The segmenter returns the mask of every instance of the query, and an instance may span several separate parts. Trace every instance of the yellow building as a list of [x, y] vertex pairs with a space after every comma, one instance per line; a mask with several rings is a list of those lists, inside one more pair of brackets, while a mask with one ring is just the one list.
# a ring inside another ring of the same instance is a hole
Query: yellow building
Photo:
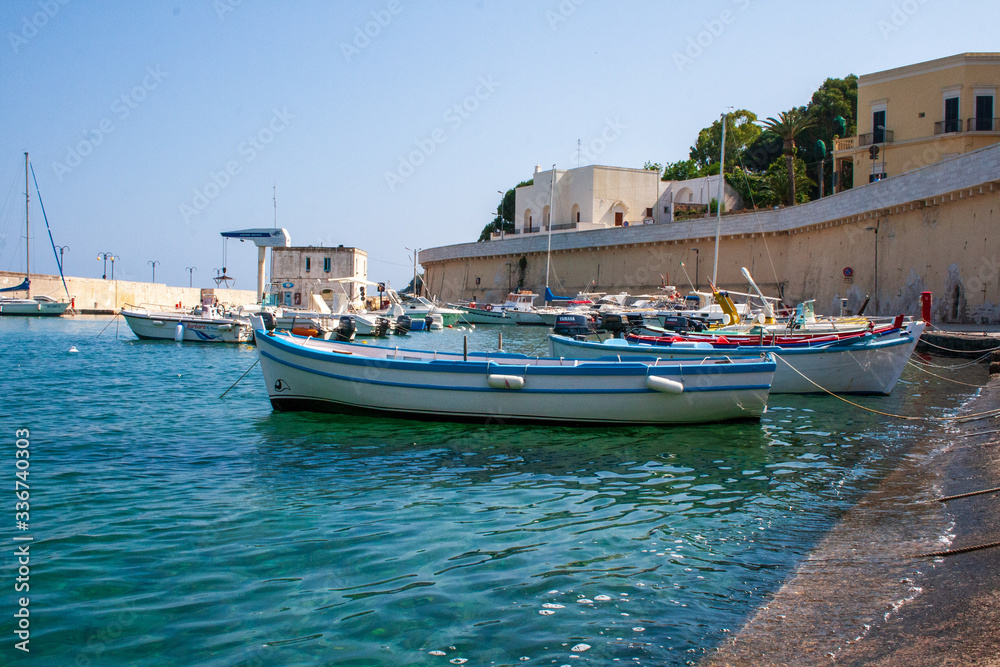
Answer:
[[1000, 80], [1000, 53], [965, 53], [861, 76], [858, 80], [857, 124], [858, 135], [835, 140], [833, 155], [838, 180], [835, 191], [853, 183], [854, 187], [929, 165], [945, 158], [979, 149], [1000, 141], [1000, 126], [995, 99]]

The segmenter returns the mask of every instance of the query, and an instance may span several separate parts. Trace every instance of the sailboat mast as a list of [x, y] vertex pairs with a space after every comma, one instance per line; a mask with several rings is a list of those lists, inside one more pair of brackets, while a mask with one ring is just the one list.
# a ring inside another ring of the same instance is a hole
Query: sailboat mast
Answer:
[[717, 274], [719, 255], [719, 246], [721, 227], [721, 218], [724, 190], [724, 167], [725, 147], [727, 112], [722, 115], [722, 128], [719, 183], [717, 202], [717, 224], [713, 270], [713, 285], [717, 285]]
[[545, 286], [547, 291], [549, 284], [549, 272], [550, 264], [551, 242], [551, 233], [553, 217], [554, 199], [554, 190], [556, 165], [553, 163], [552, 170], [552, 174], [550, 188], [550, 194], [549, 217], [547, 224], [548, 228], [548, 241], [546, 263], [546, 269]]
[[29, 212], [29, 201], [30, 197], [29, 180], [29, 154], [25, 151], [25, 191], [26, 199], [25, 203], [26, 217], [26, 221], [25, 225], [26, 231], [26, 280], [28, 284], [27, 291], [28, 298], [31, 299], [30, 284], [30, 235]]

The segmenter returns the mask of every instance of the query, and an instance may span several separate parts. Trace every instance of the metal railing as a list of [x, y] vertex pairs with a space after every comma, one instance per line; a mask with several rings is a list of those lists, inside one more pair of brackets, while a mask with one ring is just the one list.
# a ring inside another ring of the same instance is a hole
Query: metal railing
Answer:
[[948, 133], [957, 133], [962, 131], [962, 122], [960, 118], [952, 119], [934, 122], [934, 134], [937, 135]]
[[1000, 119], [992, 118], [969, 118], [967, 122], [967, 129], [969, 132], [984, 131], [995, 131], [1000, 130]]
[[860, 147], [875, 144], [889, 143], [893, 142], [893, 131], [888, 129], [883, 130], [877, 130], [873, 132], [861, 134], [858, 135], [858, 146]]

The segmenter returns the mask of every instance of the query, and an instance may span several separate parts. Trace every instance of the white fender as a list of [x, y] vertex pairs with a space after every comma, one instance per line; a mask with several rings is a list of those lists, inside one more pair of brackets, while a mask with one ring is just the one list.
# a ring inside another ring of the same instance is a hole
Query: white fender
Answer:
[[655, 376], [646, 376], [646, 386], [650, 389], [666, 393], [675, 394], [680, 394], [684, 392], [684, 387], [682, 383], [667, 378]]
[[183, 341], [184, 337], [185, 327], [183, 323], [178, 323], [176, 326], [174, 336], [174, 340], [179, 342]]
[[525, 379], [519, 376], [505, 375], [487, 375], [487, 382], [490, 387], [501, 389], [520, 389], [524, 387]]

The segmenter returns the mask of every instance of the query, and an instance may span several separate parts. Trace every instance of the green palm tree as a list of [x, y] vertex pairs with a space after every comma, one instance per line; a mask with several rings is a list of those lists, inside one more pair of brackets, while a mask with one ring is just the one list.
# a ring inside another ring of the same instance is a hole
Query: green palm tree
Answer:
[[795, 178], [794, 159], [796, 150], [795, 137], [804, 130], [814, 125], [815, 119], [802, 108], [794, 108], [790, 111], [778, 113], [778, 119], [771, 117], [762, 122], [764, 130], [773, 133], [782, 139], [789, 184], [789, 200], [791, 204], [795, 205]]

